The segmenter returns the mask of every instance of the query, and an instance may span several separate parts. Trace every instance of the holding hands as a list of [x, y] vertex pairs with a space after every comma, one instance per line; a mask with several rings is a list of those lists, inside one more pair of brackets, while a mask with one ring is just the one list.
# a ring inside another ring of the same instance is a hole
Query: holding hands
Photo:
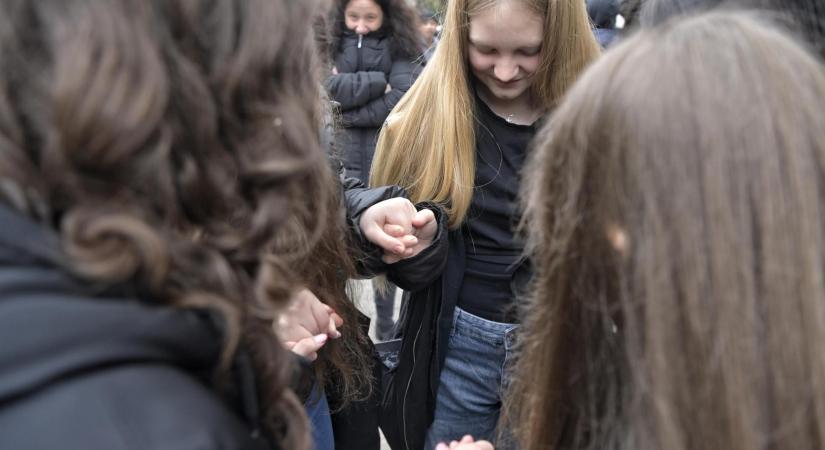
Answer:
[[377, 203], [366, 210], [361, 217], [359, 225], [364, 236], [371, 242], [384, 250], [383, 261], [388, 264], [392, 264], [404, 259], [414, 257], [431, 244], [437, 231], [437, 224], [434, 213], [428, 209], [416, 210], [414, 205], [405, 198], [397, 197]]
[[322, 302], [308, 289], [304, 288], [294, 294], [288, 307], [281, 312], [273, 325], [275, 331], [287, 349], [310, 360], [316, 360], [318, 351], [330, 339], [338, 339], [342, 334], [336, 329], [343, 325], [343, 319], [330, 307]]

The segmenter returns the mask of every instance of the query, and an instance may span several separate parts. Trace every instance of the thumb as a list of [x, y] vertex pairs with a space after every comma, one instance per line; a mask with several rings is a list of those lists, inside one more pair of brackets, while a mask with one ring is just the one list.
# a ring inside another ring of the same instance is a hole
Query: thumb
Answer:
[[298, 341], [291, 349], [292, 352], [313, 361], [317, 358], [317, 352], [327, 341], [327, 334], [320, 334], [312, 337], [305, 338]]
[[425, 226], [431, 222], [435, 222], [435, 216], [432, 210], [428, 209], [422, 209], [415, 214], [412, 220], [413, 226], [417, 228], [421, 228]]

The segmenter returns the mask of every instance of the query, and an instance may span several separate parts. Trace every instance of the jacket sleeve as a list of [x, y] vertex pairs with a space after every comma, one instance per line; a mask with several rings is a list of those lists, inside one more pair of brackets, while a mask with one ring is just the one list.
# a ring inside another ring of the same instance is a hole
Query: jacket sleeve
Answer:
[[414, 257], [397, 262], [387, 266], [387, 278], [401, 288], [408, 291], [415, 291], [423, 289], [434, 282], [444, 271], [447, 261], [449, 240], [447, 229], [448, 217], [438, 205], [426, 202], [416, 205], [417, 210], [425, 208], [431, 209], [435, 213], [437, 224], [437, 230], [432, 242], [429, 246]]
[[377, 246], [368, 241], [363, 235], [359, 225], [361, 216], [371, 206], [382, 201], [397, 197], [407, 197], [407, 193], [403, 188], [394, 185], [375, 188], [368, 188], [358, 178], [345, 178], [341, 177], [344, 188], [344, 197], [346, 209], [346, 217], [351, 240], [354, 244], [353, 254], [355, 255], [356, 268], [359, 274], [366, 278], [386, 272], [386, 264], [382, 262], [383, 251]]
[[406, 192], [398, 186], [388, 186], [374, 189], [354, 188], [346, 188], [347, 214], [352, 237], [357, 244], [360, 256], [357, 260], [357, 267], [360, 275], [367, 277], [384, 274], [395, 284], [403, 289], [412, 291], [424, 288], [438, 278], [443, 271], [447, 260], [448, 239], [447, 226], [447, 216], [440, 207], [432, 203], [422, 203], [415, 206], [419, 210], [425, 208], [431, 209], [435, 214], [438, 228], [431, 245], [414, 257], [390, 265], [382, 261], [383, 250], [366, 239], [361, 232], [359, 222], [364, 211], [374, 204], [393, 197], [406, 196]]
[[334, 100], [339, 103], [342, 110], [346, 110], [362, 106], [374, 99], [381, 97], [385, 91], [388, 82], [385, 73], [378, 71], [361, 71], [352, 73], [341, 73], [330, 76], [326, 82], [326, 87], [330, 97]]
[[395, 61], [392, 65], [389, 77], [389, 83], [392, 88], [391, 91], [359, 107], [350, 109], [342, 108], [344, 111], [341, 117], [344, 126], [357, 127], [377, 127], [382, 125], [393, 108], [412, 85], [421, 70], [420, 65], [407, 61]]

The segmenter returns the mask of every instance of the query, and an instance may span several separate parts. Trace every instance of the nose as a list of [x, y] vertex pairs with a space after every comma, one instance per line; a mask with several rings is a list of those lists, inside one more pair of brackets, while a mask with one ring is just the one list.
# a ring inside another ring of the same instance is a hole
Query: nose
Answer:
[[508, 82], [514, 80], [518, 74], [519, 70], [518, 65], [511, 59], [505, 59], [507, 60], [502, 60], [497, 63], [494, 68], [494, 74], [497, 79], [502, 82]]
[[368, 33], [369, 31], [364, 21], [358, 21], [356, 25], [355, 32], [358, 34], [364, 35]]

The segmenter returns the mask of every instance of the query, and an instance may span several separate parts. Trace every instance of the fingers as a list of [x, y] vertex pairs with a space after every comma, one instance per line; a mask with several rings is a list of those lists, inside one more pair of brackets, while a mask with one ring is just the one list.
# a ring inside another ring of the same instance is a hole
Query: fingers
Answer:
[[364, 227], [362, 225], [362, 231], [366, 239], [381, 248], [387, 252], [402, 254], [405, 249], [405, 245], [398, 239], [384, 232], [380, 226], [376, 223], [372, 223]]
[[449, 445], [442, 442], [435, 447], [435, 450], [494, 450], [493, 446], [490, 442], [481, 440], [482, 441], [474, 441], [471, 435], [466, 435], [459, 441], [452, 440]]
[[326, 334], [320, 334], [300, 340], [294, 343], [290, 349], [291, 341], [285, 342], [285, 346], [293, 352], [303, 357], [313, 361], [317, 358], [317, 351], [326, 343], [328, 338]]
[[[334, 317], [330, 316], [328, 326], [326, 330], [327, 336], [333, 339], [341, 338], [341, 333], [337, 329], [336, 321]], [[340, 323], [343, 323], [342, 319]]]
[[417, 228], [422, 228], [431, 222], [435, 222], [435, 216], [432, 210], [428, 209], [423, 209], [416, 212], [412, 219], [412, 225]]

